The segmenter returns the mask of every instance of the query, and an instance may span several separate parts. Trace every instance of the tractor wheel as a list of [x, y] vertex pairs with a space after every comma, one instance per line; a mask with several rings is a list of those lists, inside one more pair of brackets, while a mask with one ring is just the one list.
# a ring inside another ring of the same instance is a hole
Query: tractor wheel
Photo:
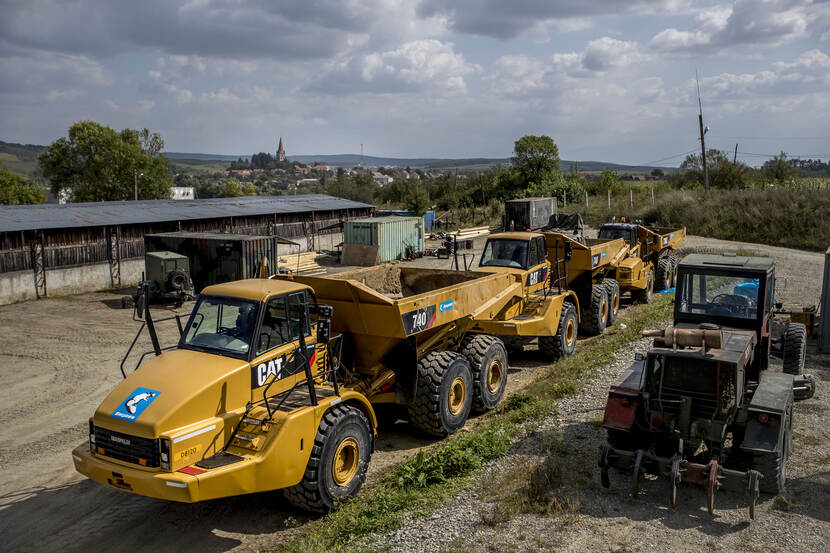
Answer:
[[783, 344], [783, 372], [788, 374], [799, 375], [803, 373], [804, 369], [806, 354], [806, 328], [803, 323], [791, 323], [788, 324], [784, 337]]
[[366, 416], [356, 408], [341, 404], [331, 408], [322, 417], [303, 478], [299, 484], [282, 490], [286, 499], [298, 508], [314, 512], [327, 512], [337, 508], [337, 500], [356, 495], [364, 482], [372, 450], [372, 433]]
[[482, 334], [474, 334], [466, 337], [462, 343], [461, 352], [470, 364], [473, 382], [473, 397], [472, 410], [477, 413], [481, 413], [491, 410], [497, 406], [501, 400], [506, 387], [508, 374], [508, 362], [507, 353], [502, 341], [494, 336]]
[[409, 408], [411, 424], [423, 432], [438, 437], [443, 437], [453, 433], [464, 425], [471, 411], [473, 391], [473, 379], [469, 363], [465, 357], [459, 353], [444, 351], [438, 351], [427, 354], [418, 362], [417, 386], [415, 397]]
[[787, 420], [781, 447], [777, 453], [753, 454], [752, 468], [761, 473], [763, 477], [760, 481], [760, 491], [764, 493], [777, 495], [784, 491], [786, 483], [786, 462], [790, 452], [791, 444], [791, 437], [792, 409], [791, 406], [787, 412]]
[[563, 303], [557, 333], [553, 336], [540, 336], [538, 339], [538, 345], [539, 349], [546, 358], [553, 361], [572, 354], [576, 345], [578, 323], [575, 309], [571, 303]]
[[620, 305], [620, 291], [618, 282], [612, 278], [605, 278], [602, 282], [602, 286], [605, 287], [608, 299], [608, 314], [606, 326], [612, 326], [616, 321], [619, 313]]
[[604, 331], [607, 323], [609, 310], [609, 302], [607, 288], [601, 284], [593, 284], [591, 288], [591, 294], [590, 301], [583, 312], [582, 318], [584, 330], [593, 335], [599, 335]]
[[640, 303], [650, 303], [653, 297], [654, 287], [654, 273], [653, 269], [649, 269], [648, 277], [645, 289], [641, 290], [634, 291], [632, 294], [635, 300]]
[[656, 291], [662, 291], [671, 289], [672, 285], [673, 265], [671, 258], [669, 256], [665, 256], [658, 261], [656, 275], [656, 281], [654, 287]]

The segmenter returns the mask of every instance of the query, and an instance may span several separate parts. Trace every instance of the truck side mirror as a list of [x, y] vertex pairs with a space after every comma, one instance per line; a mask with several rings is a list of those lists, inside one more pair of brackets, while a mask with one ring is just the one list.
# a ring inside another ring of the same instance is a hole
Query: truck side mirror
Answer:
[[136, 314], [139, 319], [143, 318], [146, 301], [146, 296], [143, 286], [139, 286], [139, 290], [137, 296], [135, 304]]
[[317, 343], [326, 343], [326, 344], [330, 341], [331, 333], [331, 321], [328, 319], [320, 319], [317, 323]]

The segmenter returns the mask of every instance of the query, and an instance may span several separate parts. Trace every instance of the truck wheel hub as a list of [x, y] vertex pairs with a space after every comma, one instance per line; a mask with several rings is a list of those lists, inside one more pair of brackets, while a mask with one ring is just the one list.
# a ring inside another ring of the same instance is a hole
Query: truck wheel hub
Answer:
[[360, 448], [356, 439], [352, 437], [348, 437], [341, 442], [336, 450], [332, 467], [332, 474], [334, 481], [337, 486], [344, 486], [348, 484], [356, 474], [359, 462], [360, 454]]
[[460, 413], [465, 405], [466, 393], [466, 385], [463, 378], [459, 376], [454, 379], [450, 387], [449, 394], [449, 410], [452, 415], [456, 415]]
[[503, 367], [500, 361], [497, 359], [490, 364], [487, 383], [490, 393], [496, 393], [500, 386], [503, 373]]

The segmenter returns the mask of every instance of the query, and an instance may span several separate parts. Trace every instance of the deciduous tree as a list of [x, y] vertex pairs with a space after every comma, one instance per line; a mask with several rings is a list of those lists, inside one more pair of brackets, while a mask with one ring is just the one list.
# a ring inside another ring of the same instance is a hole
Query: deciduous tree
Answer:
[[13, 173], [9, 170], [5, 168], [0, 168], [0, 204], [7, 205], [40, 204], [44, 202], [46, 197], [42, 187], [29, 181], [25, 177]]
[[61, 138], [52, 143], [38, 158], [44, 177], [49, 180], [54, 194], [67, 193], [72, 201], [109, 201], [134, 199], [136, 187], [138, 199], [155, 199], [170, 198], [170, 182], [168, 178], [169, 162], [161, 152], [165, 143], [158, 134], [145, 129], [141, 130], [125, 129], [120, 132], [92, 121], [81, 121], [71, 126], [67, 138]]
[[514, 145], [514, 155], [511, 160], [513, 166], [520, 174], [525, 186], [538, 185], [556, 181], [562, 177], [558, 149], [554, 141], [549, 136], [539, 136], [527, 135], [516, 141]]

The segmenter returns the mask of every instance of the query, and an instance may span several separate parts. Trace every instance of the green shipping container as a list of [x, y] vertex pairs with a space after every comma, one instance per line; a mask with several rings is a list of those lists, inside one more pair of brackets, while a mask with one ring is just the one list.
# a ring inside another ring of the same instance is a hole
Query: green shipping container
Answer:
[[258, 236], [204, 232], [172, 232], [145, 235], [145, 252], [170, 251], [186, 256], [189, 261], [192, 280], [197, 293], [209, 285], [241, 279], [258, 277], [263, 258], [267, 257], [269, 265], [269, 272], [273, 272], [278, 253], [277, 244], [287, 242], [277, 236]]
[[414, 253], [420, 253], [424, 251], [424, 221], [422, 217], [394, 217], [378, 217], [359, 219], [346, 222], [344, 226], [344, 243], [362, 245], [377, 245], [379, 249], [379, 262], [384, 263], [394, 260], [406, 258]]

